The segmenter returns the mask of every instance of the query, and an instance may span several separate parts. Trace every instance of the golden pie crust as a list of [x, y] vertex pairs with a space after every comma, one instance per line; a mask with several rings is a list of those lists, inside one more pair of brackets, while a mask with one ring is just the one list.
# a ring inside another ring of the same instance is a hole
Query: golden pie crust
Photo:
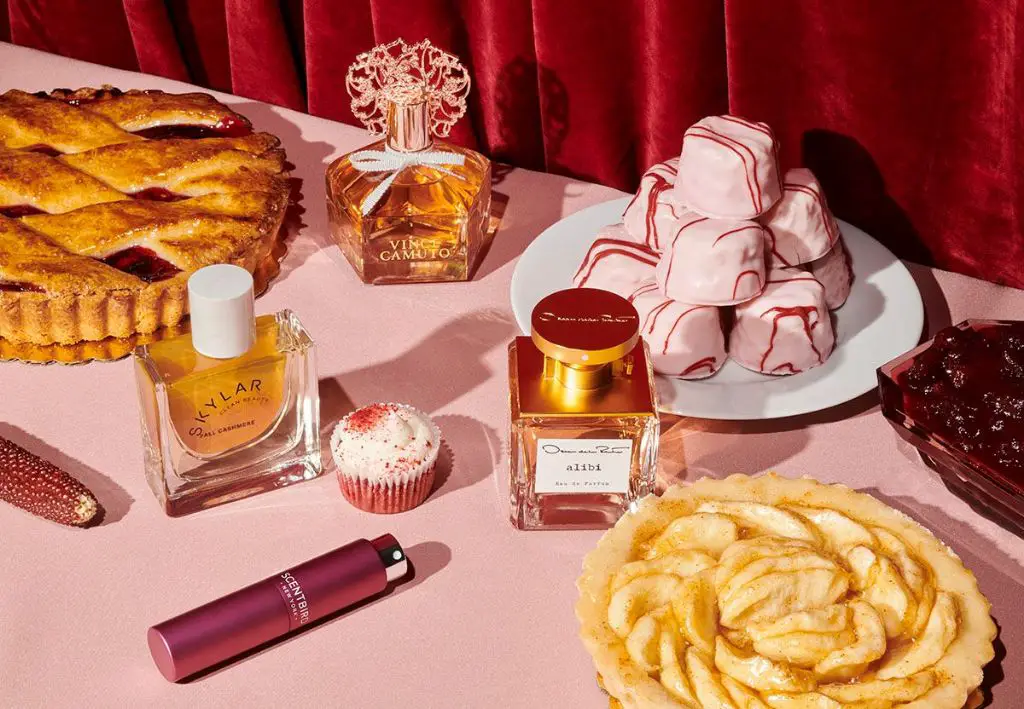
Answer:
[[[171, 94], [158, 91], [121, 91], [105, 89], [60, 90], [44, 96], [13, 90], [0, 95], [0, 214], [8, 207], [10, 216], [0, 216], [0, 337], [9, 343], [48, 346], [131, 337], [178, 325], [187, 313], [186, 282], [194, 270], [215, 263], [233, 263], [253, 272], [270, 258], [289, 204], [290, 189], [284, 154], [275, 135], [251, 132], [249, 121], [206, 94]], [[110, 266], [103, 259], [141, 248], [178, 270], [172, 275], [155, 277]], [[189, 137], [176, 137], [174, 127], [193, 132]], [[168, 131], [166, 136], [132, 131]]]
[[591, 655], [612, 707], [687, 707], [725, 709], [889, 709], [957, 709], [978, 704], [983, 666], [992, 659], [996, 627], [990, 616], [990, 605], [959, 558], [921, 525], [868, 495], [808, 479], [791, 480], [769, 474], [756, 478], [736, 474], [722, 481], [708, 478], [644, 499], [635, 511], [624, 516], [584, 560], [576, 609], [582, 641]]

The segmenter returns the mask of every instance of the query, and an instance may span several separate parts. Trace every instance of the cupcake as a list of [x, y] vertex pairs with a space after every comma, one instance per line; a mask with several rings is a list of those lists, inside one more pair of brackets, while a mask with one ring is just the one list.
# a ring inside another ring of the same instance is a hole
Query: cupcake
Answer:
[[334, 429], [331, 439], [332, 456], [337, 466], [341, 490], [346, 499], [359, 509], [376, 513], [394, 513], [406, 511], [421, 504], [427, 497], [432, 489], [440, 445], [440, 431], [427, 415], [409, 406], [389, 403], [378, 403], [358, 409], [341, 420]]

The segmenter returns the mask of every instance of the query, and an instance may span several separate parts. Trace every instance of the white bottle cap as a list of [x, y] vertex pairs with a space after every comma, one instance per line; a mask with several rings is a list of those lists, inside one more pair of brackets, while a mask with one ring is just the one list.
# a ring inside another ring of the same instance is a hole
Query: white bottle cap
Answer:
[[191, 335], [194, 349], [204, 356], [220, 359], [236, 358], [248, 351], [255, 342], [254, 292], [252, 275], [242, 267], [226, 264], [217, 264], [198, 269], [188, 280], [188, 290], [191, 318]]

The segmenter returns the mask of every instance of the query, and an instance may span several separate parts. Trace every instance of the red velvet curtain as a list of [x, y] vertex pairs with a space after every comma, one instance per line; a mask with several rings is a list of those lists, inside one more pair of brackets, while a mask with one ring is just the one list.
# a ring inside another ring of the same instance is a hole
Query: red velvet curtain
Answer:
[[98, 63], [172, 77], [352, 123], [344, 86], [344, 72], [355, 55], [376, 43], [402, 37], [411, 41], [426, 37], [461, 56], [474, 74], [471, 114], [455, 129], [454, 139], [514, 165], [563, 173], [631, 190], [647, 165], [678, 153], [683, 130], [700, 116], [728, 111], [770, 123], [781, 138], [786, 166], [808, 165], [820, 176], [835, 212], [880, 238], [905, 257], [1024, 288], [1024, 250], [1019, 215], [1024, 209], [1022, 123], [1024, 84], [1016, 82], [1022, 21], [1016, 0], [857, 0], [419, 0], [0, 0], [0, 39]]

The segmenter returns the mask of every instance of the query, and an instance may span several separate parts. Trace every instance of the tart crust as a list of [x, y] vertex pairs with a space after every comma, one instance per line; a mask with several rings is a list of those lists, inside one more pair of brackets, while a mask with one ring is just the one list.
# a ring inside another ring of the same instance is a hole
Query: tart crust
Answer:
[[[279, 139], [267, 133], [252, 133], [247, 120], [206, 94], [170, 94], [154, 91], [121, 92], [107, 88], [52, 92], [48, 98], [14, 90], [0, 96], [0, 207], [28, 207], [27, 214], [16, 218], [0, 216], [0, 285], [14, 283], [14, 289], [0, 287], [0, 337], [12, 344], [64, 345], [144, 334], [179, 324], [187, 314], [187, 279], [196, 269], [215, 263], [232, 263], [253, 272], [271, 256], [289, 205], [290, 187]], [[170, 277], [152, 280], [106, 265], [104, 258], [135, 247], [151, 251], [179, 271]], [[182, 125], [211, 131], [213, 137], [145, 139], [130, 131]], [[155, 198], [132, 199], [133, 194], [157, 190]], [[39, 144], [60, 154], [56, 156], [35, 151]], [[61, 130], [48, 134], [46, 127], [61, 124]], [[216, 133], [225, 124], [230, 133]]]
[[[996, 627], [991, 618], [989, 601], [979, 591], [976, 579], [953, 552], [917, 522], [872, 497], [840, 485], [825, 485], [809, 478], [787, 479], [771, 473], [756, 478], [736, 474], [724, 480], [705, 478], [687, 486], [674, 486], [661, 497], [647, 497], [603, 536], [594, 550], [586, 556], [578, 583], [579, 597], [576, 607], [581, 639], [592, 657], [603, 689], [609, 693], [611, 707], [674, 707], [689, 706], [666, 689], [661, 682], [634, 661], [624, 641], [608, 622], [613, 580], [625, 565], [645, 557], [653, 541], [672, 521], [693, 514], [701, 504], [729, 502], [754, 503], [762, 505], [791, 505], [837, 511], [870, 529], [888, 532], [903, 542], [914, 558], [929, 567], [935, 588], [953, 598], [960, 614], [957, 634], [938, 661], [929, 667], [938, 679], [928, 692], [909, 701], [899, 701], [886, 705], [919, 709], [958, 709], [976, 702], [985, 664], [993, 659]], [[777, 706], [763, 699], [752, 706]], [[837, 703], [828, 706], [859, 706]]]

